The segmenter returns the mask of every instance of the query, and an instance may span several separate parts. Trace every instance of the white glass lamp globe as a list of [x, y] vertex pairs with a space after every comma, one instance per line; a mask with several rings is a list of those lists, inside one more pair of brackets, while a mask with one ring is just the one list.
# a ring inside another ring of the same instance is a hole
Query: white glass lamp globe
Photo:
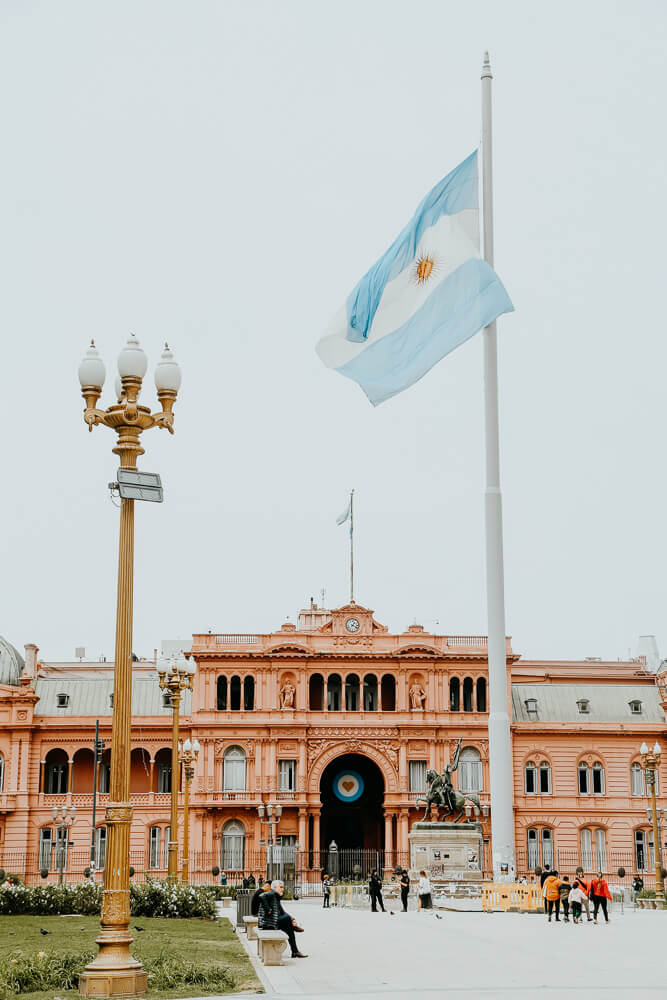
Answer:
[[200, 744], [199, 742], [196, 738], [193, 742], [193, 748], [195, 753], [198, 753], [200, 749]]
[[644, 755], [648, 753], [648, 746], [646, 742], [641, 743], [640, 752], [643, 756]]
[[192, 747], [191, 741], [188, 737], [184, 742], [183, 746], [183, 750], [188, 753], [191, 751]]
[[659, 756], [661, 756], [661, 748], [660, 744], [656, 741], [653, 750], [654, 755]]
[[143, 378], [146, 372], [148, 360], [146, 355], [135, 336], [131, 335], [122, 351], [120, 353], [118, 359], [118, 371], [121, 378], [126, 377], [130, 377]]
[[82, 387], [90, 386], [101, 389], [104, 384], [106, 372], [104, 363], [93, 341], [92, 342], [79, 366], [78, 373], [79, 380]]
[[177, 392], [181, 384], [181, 374], [180, 367], [174, 359], [173, 354], [170, 350], [168, 344], [165, 344], [165, 348], [161, 356], [161, 360], [157, 365], [155, 371], [155, 384], [158, 391], [163, 390], [167, 390]]

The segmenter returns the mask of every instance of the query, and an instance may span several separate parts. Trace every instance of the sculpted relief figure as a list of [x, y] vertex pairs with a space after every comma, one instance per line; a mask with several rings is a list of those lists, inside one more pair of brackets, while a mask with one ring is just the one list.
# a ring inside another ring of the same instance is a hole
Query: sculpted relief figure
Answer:
[[423, 710], [425, 706], [426, 695], [422, 686], [417, 681], [409, 688], [410, 706], [412, 710]]
[[294, 703], [296, 690], [291, 681], [287, 680], [280, 690], [280, 705], [281, 709], [290, 709], [294, 708]]

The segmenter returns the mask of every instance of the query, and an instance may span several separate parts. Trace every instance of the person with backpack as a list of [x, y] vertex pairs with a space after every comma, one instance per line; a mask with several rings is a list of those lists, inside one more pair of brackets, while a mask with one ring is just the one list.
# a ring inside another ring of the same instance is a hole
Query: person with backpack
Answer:
[[569, 877], [565, 874], [559, 886], [560, 903], [563, 913], [563, 918], [564, 922], [569, 922], [569, 894], [572, 887], [569, 881]]
[[558, 878], [558, 871], [552, 870], [544, 882], [543, 892], [547, 906], [548, 922], [551, 922], [552, 917], [552, 913], [555, 907], [556, 918], [556, 922], [560, 922], [560, 882]]
[[608, 914], [608, 903], [613, 899], [607, 883], [603, 876], [602, 872], [598, 872], [597, 878], [592, 880], [590, 892], [590, 897], [593, 902], [594, 908], [593, 921], [597, 923], [598, 910], [602, 907], [606, 925], [610, 922]]

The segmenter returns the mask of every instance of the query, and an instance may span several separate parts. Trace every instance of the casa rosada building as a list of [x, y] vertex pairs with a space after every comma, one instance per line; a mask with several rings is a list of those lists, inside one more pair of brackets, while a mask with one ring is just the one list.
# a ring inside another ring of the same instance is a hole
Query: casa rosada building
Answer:
[[[386, 868], [407, 863], [409, 827], [424, 814], [415, 801], [424, 790], [427, 768], [442, 771], [463, 738], [455, 781], [460, 791], [477, 792], [485, 812], [490, 812], [488, 723], [487, 640], [482, 636], [435, 635], [418, 625], [393, 634], [366, 608], [354, 603], [329, 611], [310, 603], [297, 620], [265, 635], [196, 633], [185, 651], [196, 663], [192, 693], [186, 692], [181, 703], [180, 734], [201, 744], [190, 795], [190, 870], [193, 880], [211, 879], [215, 864], [233, 874], [263, 868], [265, 843], [296, 847], [299, 869], [316, 873], [331, 865], [332, 840], [342, 858], [376, 858]], [[639, 747], [666, 740], [667, 675], [649, 669], [644, 658], [616, 662], [523, 660], [506, 641], [514, 781], [515, 840], [518, 874], [549, 862], [562, 870], [642, 871], [650, 884], [654, 847]], [[27, 644], [25, 657], [0, 640], [0, 867], [36, 881], [44, 868], [52, 879], [62, 861], [68, 877], [80, 877], [89, 863], [92, 834], [93, 744], [96, 719], [106, 746], [99, 769], [95, 840], [99, 868], [104, 866], [113, 693], [113, 663], [84, 661], [57, 664], [39, 658], [37, 646]], [[133, 662], [131, 781], [131, 863], [137, 873], [165, 874], [172, 784], [170, 695], [159, 688], [155, 658]], [[76, 806], [75, 821], [66, 833], [58, 832], [53, 807]], [[282, 806], [278, 825], [260, 821], [258, 805]], [[487, 869], [491, 853], [491, 814], [483, 818]], [[660, 774], [658, 806], [667, 806]], [[67, 841], [67, 852], [57, 850], [59, 836]]]

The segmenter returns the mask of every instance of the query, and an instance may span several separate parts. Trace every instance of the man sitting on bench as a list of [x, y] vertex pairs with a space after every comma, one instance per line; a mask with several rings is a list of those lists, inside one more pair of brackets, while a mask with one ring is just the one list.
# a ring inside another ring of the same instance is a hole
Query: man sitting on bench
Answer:
[[297, 925], [296, 921], [284, 911], [281, 900], [284, 890], [284, 883], [280, 880], [274, 880], [269, 890], [262, 893], [259, 898], [258, 927], [263, 930], [272, 930], [277, 929], [282, 931], [287, 935], [291, 950], [292, 958], [304, 958], [308, 956], [300, 952], [296, 943], [295, 930], [300, 932], [304, 929]]

